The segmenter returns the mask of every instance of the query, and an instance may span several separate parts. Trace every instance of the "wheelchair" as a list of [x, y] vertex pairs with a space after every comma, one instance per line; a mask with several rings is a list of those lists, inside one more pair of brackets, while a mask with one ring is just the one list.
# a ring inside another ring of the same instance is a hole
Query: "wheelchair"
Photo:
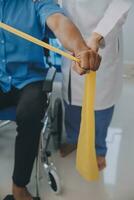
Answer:
[[[62, 103], [61, 99], [57, 97], [53, 103], [52, 99], [52, 95], [53, 85], [56, 74], [56, 68], [52, 66], [52, 65], [49, 61], [48, 56], [49, 58], [49, 54], [47, 55], [46, 56], [46, 61], [49, 68], [43, 85], [43, 90], [47, 95], [47, 107], [44, 118], [42, 120], [43, 124], [43, 128], [41, 132], [39, 148], [39, 151], [35, 162], [36, 168], [35, 172], [36, 190], [36, 195], [37, 199], [41, 199], [39, 197], [39, 183], [41, 178], [40, 173], [40, 168], [42, 168], [44, 173], [45, 174], [48, 181], [48, 185], [50, 186], [51, 191], [55, 193], [55, 194], [59, 194], [61, 191], [61, 185], [59, 175], [58, 176], [57, 170], [51, 158], [52, 153], [49, 147], [50, 143], [50, 141], [53, 141], [53, 145], [55, 150], [58, 150], [60, 146], [62, 133], [63, 115]], [[0, 128], [10, 123], [12, 122], [10, 121], [15, 121], [16, 116], [15, 115], [16, 109], [15, 107], [11, 107], [0, 111]]]

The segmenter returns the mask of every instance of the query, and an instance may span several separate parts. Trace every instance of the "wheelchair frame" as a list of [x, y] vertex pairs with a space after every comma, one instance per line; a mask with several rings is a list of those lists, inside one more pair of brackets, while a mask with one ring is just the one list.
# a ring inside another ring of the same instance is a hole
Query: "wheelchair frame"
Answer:
[[60, 179], [55, 166], [53, 162], [51, 160], [51, 153], [48, 149], [49, 144], [51, 137], [55, 137], [53, 139], [58, 141], [54, 141], [55, 145], [55, 148], [58, 149], [60, 145], [60, 143], [62, 132], [62, 120], [63, 114], [62, 107], [62, 103], [60, 98], [57, 98], [54, 103], [54, 106], [52, 106], [52, 94], [53, 82], [56, 74], [56, 70], [54, 67], [50, 67], [48, 72], [46, 78], [44, 82], [43, 91], [47, 93], [48, 96], [47, 103], [48, 106], [46, 110], [45, 115], [42, 121], [44, 124], [41, 133], [40, 139], [39, 152], [36, 161], [36, 195], [39, 196], [39, 182], [42, 177], [40, 177], [40, 164], [41, 164], [47, 177], [48, 183], [51, 189], [55, 194], [59, 194], [61, 191], [61, 186]]

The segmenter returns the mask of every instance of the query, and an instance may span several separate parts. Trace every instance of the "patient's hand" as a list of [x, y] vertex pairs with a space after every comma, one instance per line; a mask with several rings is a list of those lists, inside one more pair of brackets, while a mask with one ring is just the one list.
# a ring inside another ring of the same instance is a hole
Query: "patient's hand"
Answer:
[[101, 58], [98, 53], [89, 48], [86, 49], [85, 47], [85, 49], [77, 51], [75, 54], [75, 56], [81, 61], [78, 63], [75, 62], [73, 65], [74, 70], [79, 74], [82, 75], [87, 73], [91, 70], [92, 71], [97, 71], [99, 67], [101, 62]]

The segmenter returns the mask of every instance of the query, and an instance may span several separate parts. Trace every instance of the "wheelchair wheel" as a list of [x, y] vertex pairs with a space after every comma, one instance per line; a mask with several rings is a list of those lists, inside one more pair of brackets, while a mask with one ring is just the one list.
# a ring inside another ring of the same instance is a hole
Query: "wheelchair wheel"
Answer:
[[55, 194], [59, 194], [61, 191], [61, 186], [59, 176], [57, 174], [55, 169], [51, 168], [48, 173], [48, 175], [49, 185], [51, 189]]
[[52, 129], [52, 133], [54, 145], [55, 149], [59, 149], [60, 148], [62, 133], [62, 128], [63, 118], [63, 114], [62, 103], [60, 98], [57, 98], [54, 103], [53, 109], [52, 113], [53, 111], [52, 117], [53, 115]]

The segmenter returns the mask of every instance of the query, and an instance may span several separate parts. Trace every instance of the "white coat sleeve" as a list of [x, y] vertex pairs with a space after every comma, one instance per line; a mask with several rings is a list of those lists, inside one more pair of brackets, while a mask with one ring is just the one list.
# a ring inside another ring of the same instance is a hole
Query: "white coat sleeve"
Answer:
[[109, 38], [112, 34], [112, 36], [117, 33], [125, 22], [125, 21], [127, 17], [128, 12], [132, 5], [132, 1], [134, 0], [113, 0], [110, 4], [109, 6], [104, 14], [103, 18], [100, 21], [97, 26], [94, 30], [93, 32], [95, 32], [103, 36], [104, 38], [104, 43], [106, 46], [108, 39], [109, 41]]

